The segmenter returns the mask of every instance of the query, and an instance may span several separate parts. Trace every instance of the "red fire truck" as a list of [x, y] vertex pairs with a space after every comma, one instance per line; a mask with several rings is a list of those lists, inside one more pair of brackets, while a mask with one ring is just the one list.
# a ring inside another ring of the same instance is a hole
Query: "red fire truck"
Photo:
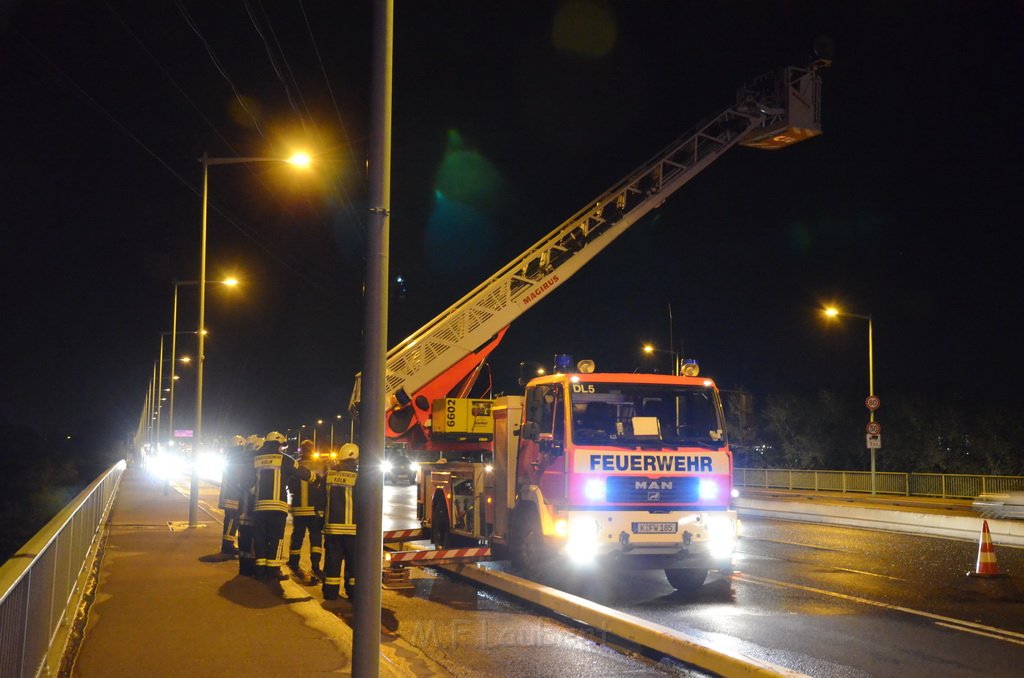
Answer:
[[[736, 513], [730, 509], [732, 460], [718, 389], [691, 361], [675, 366], [680, 376], [596, 373], [592, 361], [558, 360], [552, 374], [524, 381], [524, 395], [474, 398], [472, 394], [488, 355], [497, 347], [512, 321], [562, 284], [607, 245], [728, 150], [738, 145], [777, 150], [820, 134], [820, 70], [829, 63], [820, 59], [807, 68], [786, 68], [762, 76], [738, 89], [735, 103], [679, 139], [587, 205], [388, 353], [385, 385], [388, 399], [386, 435], [408, 442], [412, 449], [431, 451], [437, 460], [421, 465], [418, 480], [418, 515], [437, 545], [444, 547], [461, 538], [485, 543], [507, 554], [518, 569], [532, 569], [557, 557], [563, 562], [601, 561], [630, 568], [663, 568], [671, 584], [683, 590], [701, 587], [710, 569], [729, 572], [737, 533]], [[351, 403], [359, 404], [359, 379]]]

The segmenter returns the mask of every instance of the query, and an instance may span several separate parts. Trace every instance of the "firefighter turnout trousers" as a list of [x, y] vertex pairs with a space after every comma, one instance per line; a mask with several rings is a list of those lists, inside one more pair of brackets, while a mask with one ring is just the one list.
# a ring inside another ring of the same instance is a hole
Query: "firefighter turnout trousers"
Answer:
[[325, 554], [324, 577], [322, 591], [325, 600], [337, 599], [343, 582], [346, 595], [350, 601], [354, 600], [356, 540], [356, 535], [329, 535], [324, 536], [326, 549]]
[[270, 510], [254, 511], [253, 518], [253, 538], [254, 544], [256, 577], [265, 577], [277, 574], [273, 571], [282, 565], [283, 561], [279, 556], [279, 551], [284, 534], [287, 516], [285, 512]]
[[315, 575], [321, 571], [321, 560], [323, 552], [322, 527], [322, 517], [315, 515], [293, 515], [288, 564], [293, 571], [299, 571], [303, 543], [307, 532], [309, 536], [310, 546], [310, 560], [312, 569]]

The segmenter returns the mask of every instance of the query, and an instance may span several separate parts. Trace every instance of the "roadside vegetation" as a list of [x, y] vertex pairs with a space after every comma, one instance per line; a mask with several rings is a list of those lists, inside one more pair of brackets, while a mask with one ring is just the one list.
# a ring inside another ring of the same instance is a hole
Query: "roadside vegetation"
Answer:
[[5, 424], [0, 424], [0, 438], [6, 442], [0, 449], [0, 460], [3, 470], [0, 477], [0, 563], [19, 551], [22, 546], [81, 491], [122, 456], [119, 449], [105, 440], [98, 427], [73, 436], [55, 440], [45, 438], [29, 427]]
[[[941, 403], [919, 396], [899, 396], [888, 396], [875, 418], [882, 426], [882, 448], [876, 453], [878, 471], [995, 475], [1024, 475], [1024, 422], [1015, 409], [979, 409], [966, 397], [951, 396]], [[821, 390], [813, 394], [778, 394], [765, 397], [764, 402], [748, 408], [741, 428], [738, 407], [729, 408], [730, 430], [738, 466], [752, 468], [783, 468], [837, 470], [867, 470], [866, 427], [868, 412], [862, 405], [832, 391]]]

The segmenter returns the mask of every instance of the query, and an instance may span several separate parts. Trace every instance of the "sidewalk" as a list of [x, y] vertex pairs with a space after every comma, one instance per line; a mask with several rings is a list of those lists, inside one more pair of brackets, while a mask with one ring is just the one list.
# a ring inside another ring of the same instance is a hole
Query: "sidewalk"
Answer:
[[[351, 673], [352, 609], [346, 600], [322, 602], [315, 587], [306, 588], [294, 581], [265, 583], [237, 575], [237, 561], [204, 562], [202, 558], [219, 552], [221, 524], [200, 511], [200, 528], [172, 530], [168, 523], [187, 521], [189, 499], [172, 490], [165, 495], [162, 483], [147, 476], [140, 468], [125, 471], [110, 519], [87, 622], [71, 675], [86, 678], [135, 675], [154, 676], [319, 676]], [[403, 643], [403, 647], [393, 647], [381, 658], [381, 676], [450, 675], [444, 669]]]
[[[60, 673], [78, 678], [153, 676], [295, 678], [351, 675], [352, 608], [346, 599], [324, 602], [318, 586], [306, 586], [293, 579], [271, 583], [237, 575], [237, 561], [207, 562], [220, 549], [221, 521], [200, 509], [197, 528], [187, 529], [188, 497], [173, 489], [164, 495], [163, 483], [151, 478], [140, 468], [125, 471], [108, 524], [96, 577], [86, 595], [87, 619], [72, 670]], [[382, 591], [381, 676], [482, 678], [557, 675], [567, 678], [628, 675], [633, 677], [679, 675], [679, 668], [606, 646], [601, 637], [539, 614], [526, 606], [427, 569], [412, 572], [413, 591]]]

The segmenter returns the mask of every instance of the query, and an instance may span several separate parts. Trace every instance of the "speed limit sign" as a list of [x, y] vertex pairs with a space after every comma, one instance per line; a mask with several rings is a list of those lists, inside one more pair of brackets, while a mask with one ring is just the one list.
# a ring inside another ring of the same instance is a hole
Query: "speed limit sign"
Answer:
[[880, 405], [880, 400], [876, 395], [871, 395], [865, 399], [865, 404], [867, 409], [873, 412], [879, 409]]
[[873, 436], [878, 435], [881, 433], [881, 423], [874, 421], [870, 421], [866, 426], [866, 433]]

